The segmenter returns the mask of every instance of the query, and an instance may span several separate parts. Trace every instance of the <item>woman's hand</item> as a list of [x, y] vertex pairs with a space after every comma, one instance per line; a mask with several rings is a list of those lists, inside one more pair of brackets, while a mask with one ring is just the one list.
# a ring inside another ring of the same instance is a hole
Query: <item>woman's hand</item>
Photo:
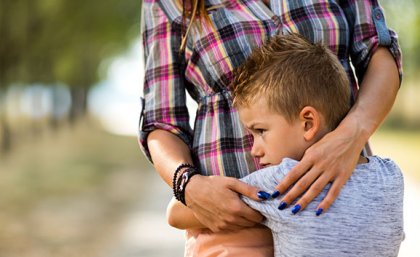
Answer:
[[318, 215], [326, 211], [338, 196], [341, 189], [351, 175], [358, 161], [365, 142], [359, 135], [356, 128], [342, 126], [327, 134], [319, 141], [307, 149], [302, 159], [288, 174], [278, 185], [276, 188], [280, 193], [284, 193], [294, 182], [295, 184], [291, 189], [280, 201], [281, 210], [295, 201], [296, 198], [305, 193], [296, 203], [292, 208], [293, 213], [303, 210], [315, 197], [319, 195], [329, 182], [333, 182], [326, 196], [315, 211]]
[[255, 200], [262, 200], [257, 197], [258, 189], [247, 184], [237, 179], [233, 178], [217, 176], [205, 176], [197, 175], [192, 177], [186, 188], [186, 201], [187, 205], [194, 213], [194, 215], [199, 221], [213, 232], [226, 231], [232, 231], [254, 226], [263, 220], [263, 216], [258, 212], [249, 207], [240, 199], [238, 193]]
[[[211, 230], [215, 232], [223, 230], [237, 230], [246, 227], [251, 227], [263, 220], [263, 216], [259, 213], [248, 206], [239, 198], [239, 194], [241, 194], [258, 201], [258, 189], [234, 178], [215, 176], [208, 176], [194, 175], [190, 180], [185, 190], [186, 203], [200, 223]], [[162, 130], [155, 130], [148, 136], [148, 145], [155, 167], [159, 174], [168, 185], [172, 186], [173, 173], [176, 167], [181, 163], [193, 163], [190, 154], [188, 146], [179, 138], [172, 133]], [[190, 225], [187, 221], [182, 221], [182, 226], [186, 227]]]

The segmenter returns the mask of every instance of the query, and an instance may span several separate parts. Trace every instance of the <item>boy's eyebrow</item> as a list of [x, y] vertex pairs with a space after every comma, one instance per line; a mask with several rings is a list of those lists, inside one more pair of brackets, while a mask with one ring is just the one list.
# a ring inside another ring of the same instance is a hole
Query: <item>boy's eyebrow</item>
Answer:
[[249, 129], [252, 130], [261, 123], [259, 122], [255, 122], [251, 123], [249, 126], [245, 126]]

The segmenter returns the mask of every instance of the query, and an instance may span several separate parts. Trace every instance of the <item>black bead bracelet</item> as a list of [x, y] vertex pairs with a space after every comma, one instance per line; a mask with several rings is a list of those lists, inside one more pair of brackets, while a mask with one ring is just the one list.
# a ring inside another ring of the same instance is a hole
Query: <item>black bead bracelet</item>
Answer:
[[186, 186], [190, 180], [193, 176], [199, 174], [197, 170], [194, 168], [189, 168], [185, 170], [178, 179], [177, 184], [177, 196], [179, 201], [186, 205], [185, 196], [185, 192]]
[[[174, 197], [179, 201], [186, 205], [185, 198], [185, 188], [191, 177], [197, 174], [198, 174], [198, 172], [194, 166], [190, 164], [186, 163], [183, 163], [178, 166], [175, 171], [174, 174], [172, 182], [173, 190]], [[185, 168], [187, 168], [183, 173], [179, 176], [180, 171]]]
[[172, 183], [173, 189], [173, 193], [176, 199], [179, 200], [178, 197], [178, 189], [177, 191], [178, 186], [177, 185], [178, 175], [181, 170], [185, 168], [193, 168], [194, 166], [188, 163], [181, 163], [176, 169], [174, 173]]

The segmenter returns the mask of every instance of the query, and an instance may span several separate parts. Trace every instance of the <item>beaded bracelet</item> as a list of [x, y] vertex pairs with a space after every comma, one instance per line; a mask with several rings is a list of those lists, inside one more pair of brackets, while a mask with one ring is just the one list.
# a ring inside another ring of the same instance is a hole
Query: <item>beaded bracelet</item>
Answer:
[[176, 198], [185, 205], [186, 205], [185, 198], [185, 192], [186, 186], [190, 180], [193, 176], [199, 174], [197, 170], [194, 168], [187, 168], [178, 179], [177, 183], [177, 187], [176, 192], [177, 193]]
[[193, 168], [193, 165], [192, 165], [188, 163], [181, 163], [176, 169], [174, 173], [172, 183], [173, 189], [173, 193], [176, 199], [180, 201], [179, 196], [178, 198], [177, 181], [178, 173], [184, 168]]

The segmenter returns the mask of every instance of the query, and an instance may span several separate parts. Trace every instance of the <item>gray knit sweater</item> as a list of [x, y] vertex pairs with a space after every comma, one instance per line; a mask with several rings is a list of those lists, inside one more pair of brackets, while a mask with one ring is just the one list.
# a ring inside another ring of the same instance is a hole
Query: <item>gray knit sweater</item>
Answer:
[[[285, 256], [289, 257], [300, 256], [364, 256], [368, 257], [379, 256], [397, 256], [401, 242], [404, 238], [403, 225], [403, 176], [397, 165], [391, 160], [374, 156], [369, 158], [368, 163], [358, 165], [350, 178], [342, 189], [339, 196], [328, 210], [319, 216], [315, 216], [316, 209], [322, 198], [326, 195], [328, 187], [302, 211], [295, 215], [291, 213], [291, 208], [287, 208], [282, 211], [278, 209], [280, 197], [261, 202], [257, 202], [245, 197], [242, 199], [251, 207], [261, 212], [266, 218], [264, 224], [272, 230], [274, 240], [275, 256]], [[243, 181], [271, 193], [276, 185], [291, 169], [298, 161], [286, 158], [278, 165], [257, 171], [243, 178]]]

